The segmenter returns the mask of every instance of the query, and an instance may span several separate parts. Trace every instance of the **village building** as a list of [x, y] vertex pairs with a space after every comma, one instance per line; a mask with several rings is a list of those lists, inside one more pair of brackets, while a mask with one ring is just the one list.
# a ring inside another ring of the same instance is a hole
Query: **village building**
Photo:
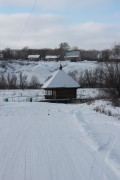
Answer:
[[77, 96], [77, 90], [80, 86], [79, 84], [68, 75], [62, 70], [62, 66], [60, 65], [59, 71], [58, 69], [54, 74], [42, 87], [45, 91], [45, 99], [69, 99], [76, 98]]
[[119, 54], [117, 55], [111, 52], [111, 53], [102, 54], [102, 53], [101, 51], [98, 55], [98, 61], [110, 61], [108, 62], [116, 61], [120, 61], [120, 55]]
[[54, 55], [46, 55], [45, 60], [48, 61], [58, 61], [60, 56]]
[[3, 55], [4, 54], [0, 53], [0, 60], [3, 60]]
[[113, 54], [111, 53], [109, 57], [110, 60], [116, 60], [117, 61], [118, 60], [119, 62], [120, 58], [120, 54], [116, 55], [117, 54]]
[[35, 61], [39, 61], [40, 59], [40, 55], [28, 55], [28, 60]]
[[78, 50], [72, 50], [74, 51], [69, 51], [65, 52], [64, 59], [66, 60], [70, 60], [72, 62], [76, 62], [81, 60], [81, 58], [80, 51]]

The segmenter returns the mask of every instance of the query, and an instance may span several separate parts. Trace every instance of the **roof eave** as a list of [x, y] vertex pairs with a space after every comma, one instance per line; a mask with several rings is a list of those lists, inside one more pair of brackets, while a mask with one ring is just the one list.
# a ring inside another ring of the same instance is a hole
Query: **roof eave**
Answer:
[[47, 89], [49, 90], [52, 89], [50, 90], [55, 89], [76, 89], [80, 88], [80, 86], [78, 87], [42, 87], [42, 89], [46, 89], [47, 91]]

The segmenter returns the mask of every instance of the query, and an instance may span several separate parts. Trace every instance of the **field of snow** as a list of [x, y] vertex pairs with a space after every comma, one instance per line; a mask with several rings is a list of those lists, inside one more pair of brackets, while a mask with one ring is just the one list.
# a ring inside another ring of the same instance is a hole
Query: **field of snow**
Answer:
[[[15, 61], [16, 60], [12, 61], [8, 61], [7, 64], [5, 62], [1, 61], [0, 62], [0, 72], [10, 73], [10, 74], [12, 73], [17, 75], [21, 72], [28, 76], [28, 80], [30, 80], [33, 75], [37, 77], [40, 82], [40, 83], [44, 83], [47, 78], [52, 75], [52, 73], [59, 68], [60, 64], [60, 62], [47, 62], [41, 61], [37, 62], [31, 61], [23, 61], [25, 62], [19, 61]], [[72, 72], [76, 72], [78, 75], [82, 72], [87, 69], [93, 69], [97, 67], [98, 65], [98, 63], [94, 61], [89, 61], [75, 62], [63, 61], [61, 63], [64, 68], [62, 69], [67, 73]]]
[[[31, 97], [33, 101], [39, 101], [44, 99], [44, 95], [45, 93], [43, 89], [38, 89], [34, 90], [28, 89], [24, 90], [20, 90], [16, 89], [18, 90], [0, 90], [0, 102], [6, 101], [4, 100], [7, 98], [9, 102], [22, 102], [29, 101]], [[94, 98], [98, 96], [100, 95], [98, 94], [100, 94], [98, 89], [82, 89], [82, 88], [77, 90], [77, 98]]]
[[28, 99], [32, 97], [35, 101], [35, 98], [39, 100], [44, 98], [44, 90], [40, 89], [34, 90], [29, 89], [23, 90], [16, 89], [18, 90], [0, 90], [0, 102], [6, 101], [4, 100], [7, 98], [9, 102], [26, 102], [27, 100]]
[[[96, 101], [89, 105], [85, 104], [63, 104], [24, 102], [1, 102], [0, 107], [0, 180], [72, 180], [120, 180], [120, 145], [119, 141], [120, 133], [120, 124], [119, 117], [120, 108], [113, 108], [110, 103], [102, 101]], [[93, 110], [97, 106], [109, 109], [119, 115], [115, 117], [102, 114]]]
[[[83, 104], [60, 104], [36, 102], [26, 102], [28, 97], [40, 98], [44, 96], [44, 90], [0, 90], [0, 180], [120, 180], [120, 145], [119, 141], [120, 133], [120, 108], [113, 107], [110, 102], [99, 100]], [[29, 79], [34, 75], [38, 78], [41, 83], [44, 83], [47, 78], [59, 67], [60, 63], [58, 62], [20, 62], [8, 63], [4, 66], [0, 61], [0, 72], [3, 71], [7, 74], [7, 72], [17, 74], [20, 72], [27, 74]], [[67, 61], [62, 63], [64, 72], [76, 72], [78, 74], [86, 69], [92, 69], [97, 67], [97, 62], [90, 62], [86, 61], [77, 63], [71, 63]], [[97, 89], [78, 89], [77, 93], [79, 98], [90, 97], [94, 97], [98, 96], [99, 92]], [[9, 102], [4, 102], [5, 98], [8, 98]]]

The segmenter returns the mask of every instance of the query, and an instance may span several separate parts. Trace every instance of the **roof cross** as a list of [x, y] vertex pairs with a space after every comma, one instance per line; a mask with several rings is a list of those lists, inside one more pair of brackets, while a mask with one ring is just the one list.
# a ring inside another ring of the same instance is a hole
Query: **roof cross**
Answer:
[[62, 70], [62, 68], [63, 68], [61, 64], [60, 65], [59, 69]]

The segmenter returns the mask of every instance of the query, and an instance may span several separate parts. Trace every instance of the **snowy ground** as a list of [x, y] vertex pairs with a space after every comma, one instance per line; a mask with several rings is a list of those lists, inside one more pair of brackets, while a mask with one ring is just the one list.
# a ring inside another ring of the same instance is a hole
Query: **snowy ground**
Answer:
[[[90, 105], [84, 104], [71, 105], [73, 104], [60, 104], [19, 102], [1, 102], [0, 109], [0, 180], [120, 180], [120, 145], [119, 141], [120, 133], [120, 125], [119, 116], [120, 108], [114, 108], [107, 102], [97, 101]], [[95, 106], [104, 107], [119, 115], [115, 117], [110, 116], [94, 111]]]
[[[120, 133], [120, 108], [113, 107], [109, 102], [101, 101], [102, 100], [96, 101], [91, 104], [57, 104], [34, 102], [25, 102], [27, 97], [41, 97], [44, 95], [44, 91], [40, 90], [0, 90], [0, 180], [120, 180], [120, 145], [119, 141]], [[54, 62], [16, 62], [12, 63], [8, 63], [4, 66], [0, 61], [0, 72], [19, 74], [21, 72], [27, 74], [29, 79], [33, 75], [37, 76], [41, 83], [44, 83], [46, 79], [59, 67], [60, 63]], [[91, 69], [96, 68], [98, 64], [95, 62], [90, 62], [86, 61], [77, 63], [72, 63], [65, 61], [67, 62], [62, 62], [65, 72], [77, 72], [78, 74], [86, 69]], [[96, 97], [99, 92], [97, 89], [78, 89], [78, 97]], [[17, 101], [15, 102], [4, 102], [4, 98], [8, 98], [12, 101]], [[19, 101], [25, 101], [23, 102], [17, 102]]]
[[[29, 100], [32, 96], [33, 101], [39, 101], [44, 99], [44, 95], [45, 93], [43, 89], [39, 89], [35, 90], [27, 89], [29, 90], [0, 90], [0, 102], [4, 101], [7, 98], [9, 102], [19, 102], [24, 101], [24, 102]], [[99, 94], [100, 94], [98, 89], [82, 89], [82, 88], [77, 90], [77, 98], [94, 98], [99, 96]]]
[[[0, 61], [0, 72], [4, 72], [6, 75], [7, 73], [19, 75], [20, 72], [24, 72], [22, 73], [28, 76], [28, 81], [30, 80], [33, 75], [37, 77], [40, 82], [40, 83], [44, 83], [46, 79], [54, 73], [54, 71], [58, 69], [60, 65], [60, 62], [53, 62], [55, 61], [50, 62], [38, 61], [39, 62], [29, 61], [17, 61], [13, 60], [15, 61], [8, 61], [6, 64], [4, 61]], [[61, 63], [64, 68], [63, 69], [66, 73], [75, 72], [79, 75], [82, 72], [87, 69], [95, 69], [98, 65], [100, 63], [93, 61], [85, 61], [77, 62], [63, 61]]]

